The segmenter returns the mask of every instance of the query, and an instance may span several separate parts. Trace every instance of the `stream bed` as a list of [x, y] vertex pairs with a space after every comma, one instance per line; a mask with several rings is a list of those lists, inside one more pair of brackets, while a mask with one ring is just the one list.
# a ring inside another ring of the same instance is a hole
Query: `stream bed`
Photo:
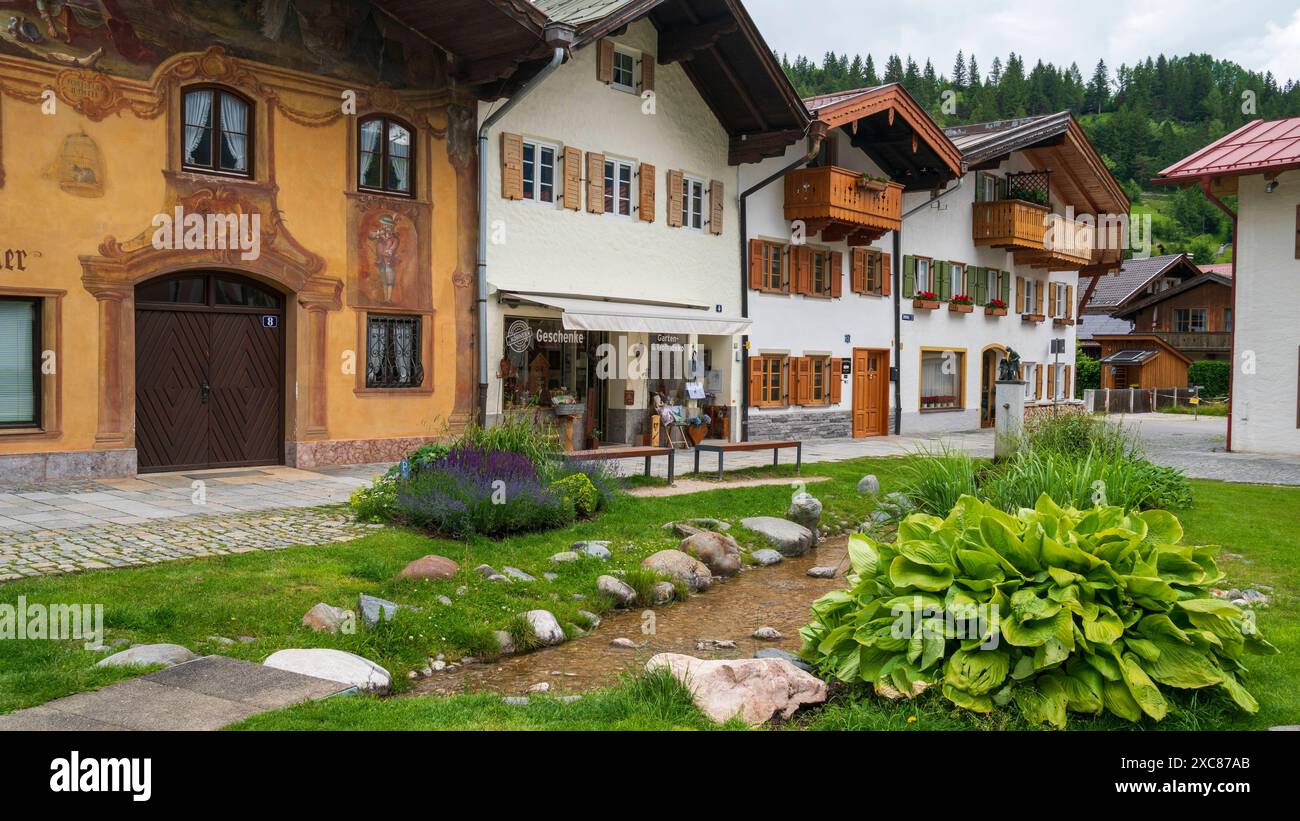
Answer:
[[[448, 695], [484, 691], [518, 696], [539, 683], [548, 682], [551, 694], [576, 693], [612, 685], [624, 671], [640, 671], [651, 656], [665, 651], [703, 658], [750, 658], [759, 648], [774, 647], [797, 653], [801, 645], [798, 630], [810, 621], [810, 604], [822, 595], [845, 584], [847, 536], [828, 537], [806, 555], [766, 567], [748, 567], [732, 579], [716, 581], [709, 591], [656, 610], [611, 610], [603, 616], [600, 626], [588, 635], [554, 647], [484, 663], [465, 665], [416, 681], [407, 695]], [[735, 649], [699, 650], [696, 643], [703, 640], [735, 640]], [[834, 579], [812, 578], [805, 574], [813, 566], [837, 566]], [[751, 633], [762, 626], [774, 627], [783, 637], [776, 641], [754, 639]], [[613, 639], [621, 637], [633, 640], [639, 649], [626, 649], [610, 645]]]

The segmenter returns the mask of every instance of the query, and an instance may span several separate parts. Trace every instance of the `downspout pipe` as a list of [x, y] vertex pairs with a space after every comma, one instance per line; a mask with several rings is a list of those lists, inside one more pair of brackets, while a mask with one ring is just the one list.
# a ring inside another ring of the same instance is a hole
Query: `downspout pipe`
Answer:
[[[802, 156], [741, 193], [739, 199], [739, 233], [741, 269], [740, 285], [741, 299], [741, 317], [748, 318], [749, 303], [748, 299], [749, 241], [747, 229], [747, 199], [751, 196], [792, 171], [812, 161], [818, 154], [828, 130], [827, 124], [819, 120], [815, 120], [807, 127], [808, 151]], [[742, 387], [741, 416], [741, 441], [749, 441], [748, 420], [750, 403], [748, 353], [749, 335], [742, 335], [741, 354], [741, 383]]]
[[1235, 332], [1238, 323], [1237, 298], [1237, 279], [1236, 272], [1238, 227], [1237, 214], [1212, 192], [1212, 178], [1205, 176], [1200, 179], [1201, 190], [1208, 200], [1228, 216], [1232, 223], [1233, 273], [1231, 289], [1233, 328], [1230, 334], [1229, 406], [1226, 441], [1226, 452], [1232, 452], [1232, 411], [1237, 363], [1236, 357]]
[[903, 259], [902, 258], [902, 233], [903, 225], [908, 217], [939, 202], [962, 187], [964, 180], [964, 174], [959, 177], [953, 187], [902, 214], [900, 218], [900, 228], [893, 233], [892, 280], [892, 291], [894, 298], [894, 357], [899, 377], [894, 383], [894, 393], [896, 413], [894, 423], [894, 435], [901, 435], [901, 394], [902, 372], [901, 339], [901, 301], [903, 297], [901, 292]]
[[543, 34], [546, 44], [553, 49], [551, 60], [532, 80], [523, 86], [483, 122], [478, 131], [478, 242], [476, 268], [477, 303], [478, 387], [477, 417], [479, 426], [486, 426], [489, 371], [488, 352], [487, 256], [488, 248], [487, 212], [488, 206], [488, 155], [490, 130], [516, 105], [562, 65], [574, 41], [575, 33], [571, 27], [558, 25], [546, 26]]

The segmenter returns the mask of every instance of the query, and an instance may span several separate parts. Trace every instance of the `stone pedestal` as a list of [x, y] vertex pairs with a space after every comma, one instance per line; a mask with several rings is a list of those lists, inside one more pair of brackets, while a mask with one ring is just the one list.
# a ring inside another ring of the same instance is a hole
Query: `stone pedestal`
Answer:
[[995, 460], [1002, 460], [1014, 454], [1019, 445], [1024, 426], [1024, 403], [1026, 382], [1022, 380], [1006, 381], [998, 380], [995, 385], [995, 445], [994, 456]]

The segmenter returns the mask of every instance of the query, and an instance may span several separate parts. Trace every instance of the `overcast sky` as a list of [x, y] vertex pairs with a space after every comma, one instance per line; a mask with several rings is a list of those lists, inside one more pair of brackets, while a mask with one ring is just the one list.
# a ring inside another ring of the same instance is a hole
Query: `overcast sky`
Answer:
[[1113, 70], [1120, 65], [1160, 54], [1210, 53], [1213, 57], [1234, 60], [1249, 70], [1272, 71], [1282, 85], [1287, 78], [1300, 79], [1300, 4], [1295, 0], [1093, 0], [1060, 4], [1041, 0], [981, 0], [974, 2], [928, 0], [745, 0], [745, 5], [771, 47], [792, 57], [801, 53], [818, 62], [826, 51], [873, 54], [879, 72], [889, 53], [911, 54], [921, 66], [931, 58], [937, 72], [950, 75], [957, 50], [976, 54], [981, 71], [987, 73], [994, 56], [1005, 58], [1011, 50], [1023, 55], [1028, 67], [1040, 59], [1063, 66], [1077, 61], [1086, 80], [1100, 57]]

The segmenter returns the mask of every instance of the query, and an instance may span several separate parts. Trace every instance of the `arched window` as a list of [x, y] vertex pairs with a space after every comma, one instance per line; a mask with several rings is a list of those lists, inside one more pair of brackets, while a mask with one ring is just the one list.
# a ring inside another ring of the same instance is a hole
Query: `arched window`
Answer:
[[358, 136], [358, 188], [362, 190], [409, 196], [415, 196], [414, 175], [415, 163], [413, 130], [403, 123], [389, 117], [378, 115], [360, 120]]
[[253, 160], [253, 107], [248, 100], [232, 91], [218, 86], [197, 86], [187, 88], [183, 93], [182, 130], [182, 165], [184, 169], [248, 177], [252, 176]]

